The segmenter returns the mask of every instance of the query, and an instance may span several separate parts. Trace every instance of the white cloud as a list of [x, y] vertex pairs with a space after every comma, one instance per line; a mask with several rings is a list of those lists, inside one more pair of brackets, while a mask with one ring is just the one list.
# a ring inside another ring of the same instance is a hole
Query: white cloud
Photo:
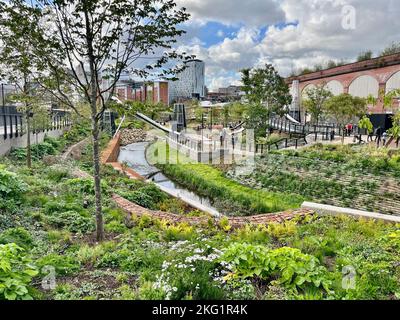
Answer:
[[177, 0], [177, 4], [187, 8], [192, 15], [193, 22], [202, 23], [209, 21], [217, 21], [232, 25], [240, 23], [244, 23], [250, 26], [263, 26], [277, 23], [285, 19], [285, 14], [280, 5], [281, 0]]
[[[268, 62], [274, 64], [284, 76], [297, 69], [325, 63], [331, 59], [338, 61], [342, 59], [353, 60], [360, 51], [371, 50], [378, 54], [384, 47], [394, 41], [400, 41], [398, 33], [400, 26], [400, 7], [397, 0], [376, 1], [376, 0], [287, 0], [278, 1], [248, 0], [241, 1], [231, 0], [179, 0], [186, 5], [196, 21], [215, 21], [227, 24], [243, 25], [237, 34], [230, 38], [223, 39], [218, 43], [207, 48], [201, 43], [185, 47], [207, 63], [207, 77], [208, 83], [211, 88], [228, 85], [230, 81], [237, 81], [240, 77], [237, 73], [240, 69]], [[344, 5], [353, 5], [356, 11], [356, 28], [352, 30], [347, 30], [342, 27], [342, 9]], [[260, 34], [260, 26], [280, 22], [281, 24], [269, 27], [265, 35]], [[264, 14], [268, 7], [268, 14]]]

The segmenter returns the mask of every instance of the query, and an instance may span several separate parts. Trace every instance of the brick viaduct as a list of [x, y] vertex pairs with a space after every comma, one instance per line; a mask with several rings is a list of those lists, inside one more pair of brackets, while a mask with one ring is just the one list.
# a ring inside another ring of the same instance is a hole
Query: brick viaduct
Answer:
[[371, 95], [379, 99], [376, 106], [369, 105], [369, 113], [377, 115], [380, 114], [391, 114], [399, 109], [399, 101], [394, 101], [392, 108], [388, 108], [384, 109], [382, 96], [381, 92], [389, 92], [395, 89], [400, 89], [400, 53], [359, 62], [353, 63], [324, 70], [303, 75], [287, 78], [286, 81], [293, 91], [295, 81], [298, 81], [298, 89], [297, 94], [300, 99], [305, 94], [305, 90], [319, 84], [326, 83], [328, 87], [334, 94], [349, 93], [356, 96], [365, 97]]

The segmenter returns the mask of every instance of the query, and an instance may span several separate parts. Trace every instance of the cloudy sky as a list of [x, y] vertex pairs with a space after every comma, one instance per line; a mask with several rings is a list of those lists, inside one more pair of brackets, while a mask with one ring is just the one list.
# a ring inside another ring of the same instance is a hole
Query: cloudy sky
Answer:
[[268, 62], [276, 66], [283, 76], [289, 75], [292, 71], [319, 63], [325, 63], [330, 59], [338, 61], [343, 59], [349, 61], [354, 60], [360, 51], [371, 50], [377, 53], [394, 41], [400, 41], [400, 0], [176, 0], [179, 5], [186, 7], [193, 17], [183, 26], [188, 33], [178, 41], [180, 49], [194, 54], [206, 62], [206, 85], [211, 89], [238, 83], [240, 77], [239, 70]]

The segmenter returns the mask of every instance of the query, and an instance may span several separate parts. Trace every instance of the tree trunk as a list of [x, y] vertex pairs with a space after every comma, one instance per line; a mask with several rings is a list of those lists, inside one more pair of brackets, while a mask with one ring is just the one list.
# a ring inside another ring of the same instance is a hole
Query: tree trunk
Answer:
[[98, 122], [95, 117], [95, 115], [92, 115], [92, 128], [93, 150], [93, 162], [94, 176], [95, 198], [96, 222], [96, 239], [100, 242], [104, 240], [104, 227], [102, 211], [102, 202], [101, 187], [100, 164], [100, 157], [99, 134], [99, 126]]
[[26, 111], [26, 120], [27, 138], [27, 146], [26, 161], [27, 167], [30, 168], [32, 167], [32, 163], [31, 144], [31, 125], [30, 112], [28, 111]]

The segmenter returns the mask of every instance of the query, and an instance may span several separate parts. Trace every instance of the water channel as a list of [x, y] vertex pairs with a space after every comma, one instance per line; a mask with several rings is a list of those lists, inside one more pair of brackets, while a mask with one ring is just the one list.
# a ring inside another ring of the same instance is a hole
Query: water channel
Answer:
[[213, 207], [212, 202], [207, 198], [202, 197], [180, 185], [164, 175], [159, 169], [148, 162], [146, 158], [146, 149], [150, 142], [140, 142], [121, 147], [118, 161], [121, 163], [125, 163], [143, 177], [152, 177], [148, 179], [154, 183], [167, 193], [181, 199], [196, 208], [207, 212], [215, 216], [219, 216], [217, 209]]

